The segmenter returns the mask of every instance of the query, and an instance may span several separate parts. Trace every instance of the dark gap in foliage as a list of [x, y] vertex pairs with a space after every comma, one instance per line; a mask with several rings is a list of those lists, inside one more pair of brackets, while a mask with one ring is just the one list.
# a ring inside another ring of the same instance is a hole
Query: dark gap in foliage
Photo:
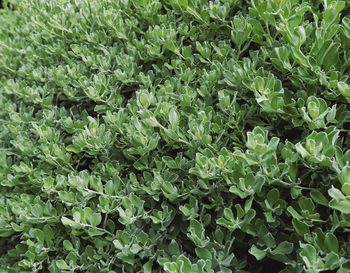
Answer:
[[77, 171], [79, 172], [84, 170], [88, 170], [90, 173], [92, 170], [91, 166], [94, 160], [94, 159], [98, 159], [98, 156], [94, 157], [88, 156], [83, 156], [80, 160], [79, 158], [79, 163], [77, 165]]
[[195, 257], [196, 257], [196, 252], [195, 254], [196, 245], [192, 242], [194, 241], [187, 239], [189, 238], [183, 238], [182, 241], [182, 246], [183, 250]]
[[338, 142], [341, 142], [342, 145], [345, 145], [350, 143], [349, 138], [349, 133], [345, 131], [341, 131], [339, 134], [340, 141]]
[[166, 154], [168, 156], [173, 157], [171, 158], [176, 158], [176, 156], [180, 153], [181, 153], [182, 150], [180, 149], [173, 149], [169, 150]]
[[[244, 53], [240, 55], [240, 58], [250, 57], [250, 52], [253, 51], [259, 50], [261, 46], [258, 44], [254, 42], [251, 42], [248, 49], [243, 52]], [[234, 47], [234, 45], [232, 41], [231, 40], [231, 45], [233, 49]]]
[[33, 109], [33, 114], [32, 114], [34, 118], [39, 112], [40, 110], [41, 112], [42, 108], [42, 106], [41, 108], [38, 104], [34, 104], [33, 107], [34, 111]]
[[[124, 230], [125, 228], [125, 226], [119, 222], [120, 217], [118, 212], [114, 212], [109, 214], [108, 215], [108, 219], [113, 220], [113, 221], [115, 225], [115, 229], [116, 231], [119, 230]], [[148, 230], [145, 227], [144, 231]]]
[[348, 17], [350, 14], [350, 7], [345, 7], [347, 8], [343, 9], [340, 15], [340, 21], [341, 23], [344, 17]]
[[15, 234], [10, 237], [8, 237], [0, 238], [0, 255], [3, 255], [9, 251], [16, 248], [16, 246], [20, 244], [21, 240], [20, 241], [20, 236], [16, 234]]
[[[13, 11], [15, 10], [14, 6], [12, 5], [14, 4], [8, 3], [7, 4], [7, 8], [8, 8]], [[4, 3], [4, 1], [2, 0], [0, 0], [0, 9], [4, 9], [5, 8]]]
[[267, 272], [272, 273], [277, 273], [284, 269], [285, 267], [286, 266], [282, 263], [272, 259], [263, 259], [265, 260], [261, 261], [262, 267], [260, 272], [263, 273]]
[[94, 101], [91, 100], [89, 101], [85, 104], [86, 106], [84, 108], [88, 113], [90, 117], [96, 118], [100, 115], [95, 111], [95, 107], [97, 106], [97, 103]]
[[348, 121], [344, 122], [342, 125], [342, 129], [344, 129], [340, 132], [339, 136], [341, 136], [344, 140], [349, 136], [350, 128], [350, 122]]
[[281, 142], [285, 142], [288, 141], [293, 143], [296, 141], [298, 141], [305, 131], [303, 127], [295, 127], [291, 129], [286, 129], [288, 128], [290, 124], [287, 122], [283, 120], [277, 125], [279, 126], [274, 127], [274, 131], [276, 135], [276, 136], [280, 138]]
[[[244, 124], [244, 128], [242, 128], [245, 132], [249, 131], [248, 132], [253, 130], [254, 128], [254, 126], [249, 123], [245, 122]], [[229, 129], [228, 132], [229, 133], [235, 133], [233, 129]]]
[[249, 252], [250, 246], [248, 242], [254, 239], [251, 235], [245, 234], [240, 230], [236, 230], [233, 234], [233, 251], [237, 260], [241, 261], [245, 261], [247, 265], [244, 269], [249, 271], [247, 272], [259, 272], [257, 271], [256, 270], [256, 266], [260, 266], [257, 262], [256, 258], [252, 255]]
[[324, 1], [321, 0], [318, 0], [314, 1], [314, 6], [316, 13], [317, 11], [321, 13], [324, 11], [324, 6], [322, 2]]
[[[338, 238], [342, 238], [345, 242], [348, 242], [350, 240], [350, 236], [349, 233], [345, 233], [339, 228], [334, 231], [334, 235]], [[348, 246], [347, 250], [345, 247], [344, 250], [348, 258], [350, 258], [350, 249]], [[333, 224], [333, 222], [329, 221], [327, 224], [327, 228], [330, 229], [332, 228]]]
[[122, 94], [125, 99], [123, 103], [124, 107], [127, 104], [128, 100], [132, 98], [132, 97], [136, 91], [138, 89], [139, 85], [132, 85], [130, 86], [129, 86], [122, 88], [120, 93]]

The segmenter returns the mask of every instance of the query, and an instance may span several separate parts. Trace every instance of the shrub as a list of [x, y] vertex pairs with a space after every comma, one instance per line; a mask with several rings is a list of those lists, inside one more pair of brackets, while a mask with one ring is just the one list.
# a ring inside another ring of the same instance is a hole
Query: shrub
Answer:
[[350, 51], [350, 1], [264, 0], [132, 0], [14, 0], [5, 2], [0, 12], [0, 272], [225, 272], [339, 272], [350, 272], [350, 154], [349, 149], [350, 85], [349, 81]]

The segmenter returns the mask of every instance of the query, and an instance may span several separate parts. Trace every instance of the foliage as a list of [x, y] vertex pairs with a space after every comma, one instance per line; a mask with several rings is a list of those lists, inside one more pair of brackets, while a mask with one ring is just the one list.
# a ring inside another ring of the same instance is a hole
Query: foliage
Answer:
[[350, 272], [350, 140], [349, 136], [350, 108], [350, 1], [324, 0], [213, 0], [10, 0], [4, 2], [0, 17], [0, 272], [167, 272], [171, 273], [230, 272], [280, 272], [284, 273], [319, 272]]

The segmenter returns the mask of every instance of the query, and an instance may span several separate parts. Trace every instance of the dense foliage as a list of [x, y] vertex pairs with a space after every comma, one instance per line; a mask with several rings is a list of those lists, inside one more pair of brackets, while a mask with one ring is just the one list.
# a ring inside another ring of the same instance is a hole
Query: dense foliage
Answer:
[[251, 0], [12, 0], [3, 2], [5, 9], [0, 10], [0, 272], [169, 272], [173, 273], [228, 272], [296, 272], [350, 272], [350, 80], [350, 1], [322, 0]]

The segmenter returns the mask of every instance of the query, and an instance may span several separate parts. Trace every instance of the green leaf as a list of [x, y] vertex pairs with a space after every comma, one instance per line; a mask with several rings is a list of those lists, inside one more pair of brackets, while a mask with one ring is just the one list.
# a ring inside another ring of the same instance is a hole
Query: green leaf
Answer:
[[283, 242], [281, 242], [273, 251], [274, 254], [278, 254], [283, 255], [291, 254], [293, 250], [293, 243], [292, 243], [285, 241]]
[[95, 236], [99, 236], [105, 233], [105, 231], [96, 229], [94, 228], [90, 228], [88, 231], [89, 236], [93, 237]]
[[316, 250], [312, 245], [308, 244], [306, 245], [305, 245], [300, 253], [300, 255], [304, 261], [306, 265], [307, 268], [313, 268], [313, 267], [317, 260], [317, 254]]
[[167, 262], [164, 264], [164, 268], [165, 272], [174, 273], [180, 272], [179, 271], [179, 267], [177, 263], [173, 262]]
[[65, 225], [72, 226], [70, 225], [75, 225], [76, 223], [68, 218], [66, 217], [62, 217], [61, 220], [62, 224]]
[[206, 260], [210, 260], [212, 259], [212, 255], [210, 251], [205, 248], [196, 248], [195, 251], [197, 255], [200, 259]]
[[338, 176], [339, 180], [340, 181], [342, 185], [349, 183], [350, 183], [350, 166], [344, 166], [344, 167], [341, 171]]
[[179, 5], [183, 8], [186, 9], [187, 9], [188, 5], [188, 0], [178, 0]]
[[262, 260], [267, 254], [267, 252], [262, 250], [261, 250], [254, 245], [253, 244], [249, 251], [249, 253], [253, 255], [258, 261]]
[[64, 270], [69, 270], [70, 268], [66, 263], [64, 260], [57, 260], [56, 263], [56, 265], [59, 269]]
[[69, 251], [73, 251], [74, 249], [74, 248], [71, 242], [67, 240], [64, 240], [63, 243], [64, 248]]
[[153, 263], [151, 260], [147, 262], [143, 265], [143, 273], [151, 273], [152, 271], [152, 267]]
[[41, 217], [43, 213], [43, 208], [40, 206], [42, 205], [36, 204], [32, 207], [31, 213], [32, 211], [32, 214], [36, 217]]
[[176, 111], [177, 110], [171, 109], [169, 112], [169, 119], [170, 123], [172, 126], [172, 128], [176, 128], [178, 126], [179, 122], [178, 115]]
[[77, 154], [81, 152], [82, 151], [73, 145], [70, 145], [66, 147], [66, 150], [72, 152], [76, 153]]
[[287, 211], [291, 214], [293, 218], [300, 220], [303, 218], [293, 207], [289, 206], [288, 208], [287, 206]]
[[305, 237], [303, 236], [310, 233], [309, 228], [306, 224], [302, 222], [295, 218], [292, 221], [293, 227], [294, 227], [296, 232], [297, 232], [300, 236]]
[[101, 214], [99, 213], [93, 213], [90, 217], [90, 222], [93, 227], [95, 227], [99, 225], [101, 223], [102, 219]]
[[69, 192], [61, 191], [63, 192], [59, 192], [59, 196], [62, 201], [70, 203], [74, 203], [75, 201], [75, 194], [73, 192]]
[[180, 253], [180, 251], [179, 246], [175, 240], [172, 240], [169, 245], [168, 247], [170, 255], [178, 255], [176, 254]]
[[192, 269], [192, 266], [190, 261], [187, 257], [182, 254], [178, 258], [178, 263], [180, 263], [180, 268], [181, 272], [187, 273], [191, 273]]
[[325, 197], [320, 191], [314, 190], [310, 192], [310, 195], [313, 200], [317, 203], [324, 206], [328, 206], [328, 201]]
[[135, 254], [139, 253], [142, 249], [142, 247], [138, 244], [133, 244], [130, 249], [130, 251], [134, 254]]
[[[333, 252], [329, 253], [328, 253], [325, 259], [325, 267], [330, 269], [333, 270], [337, 268], [342, 263], [339, 258], [339, 255], [338, 255]], [[336, 272], [339, 273], [343, 271], [339, 270]]]
[[332, 188], [328, 190], [329, 195], [334, 199], [329, 202], [330, 207], [331, 207], [340, 211], [343, 213], [350, 214], [350, 200], [343, 195], [339, 190], [335, 188]]
[[333, 252], [338, 253], [339, 249], [339, 244], [337, 239], [335, 235], [329, 232], [328, 232], [325, 237], [325, 244], [329, 251], [335, 251]]

